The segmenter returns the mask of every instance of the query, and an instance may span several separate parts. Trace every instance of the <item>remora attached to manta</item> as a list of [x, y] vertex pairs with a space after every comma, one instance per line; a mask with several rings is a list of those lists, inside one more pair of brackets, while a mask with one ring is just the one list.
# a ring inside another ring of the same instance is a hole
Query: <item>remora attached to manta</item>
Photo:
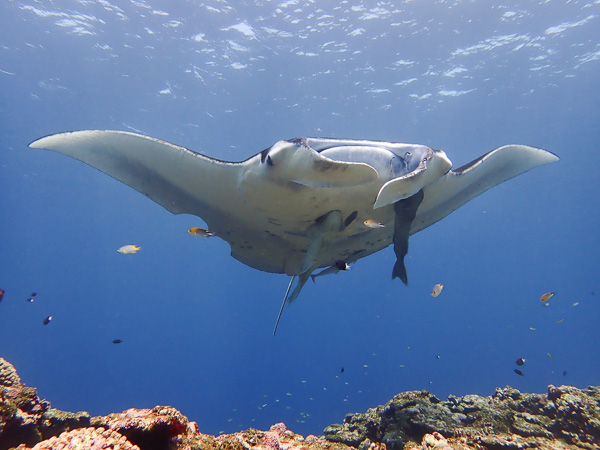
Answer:
[[[174, 214], [186, 213], [201, 217], [215, 234], [230, 244], [232, 256], [248, 266], [268, 272], [292, 275], [273, 333], [286, 302], [293, 302], [314, 270], [334, 266], [338, 262], [351, 263], [393, 244], [397, 260], [391, 275], [407, 284], [404, 257], [407, 253], [409, 236], [432, 225], [484, 191], [533, 168], [559, 160], [557, 156], [544, 150], [522, 145], [509, 145], [498, 148], [455, 170], [444, 152], [419, 145], [363, 140], [300, 138], [281, 141], [242, 162], [227, 162], [208, 157], [179, 146], [153, 138], [128, 132], [100, 130], [90, 130], [55, 134], [31, 142], [30, 147], [52, 150], [63, 153], [86, 163], [139, 191]], [[376, 221], [387, 226], [374, 228], [365, 226], [364, 220]], [[299, 281], [291, 291], [296, 276]]]

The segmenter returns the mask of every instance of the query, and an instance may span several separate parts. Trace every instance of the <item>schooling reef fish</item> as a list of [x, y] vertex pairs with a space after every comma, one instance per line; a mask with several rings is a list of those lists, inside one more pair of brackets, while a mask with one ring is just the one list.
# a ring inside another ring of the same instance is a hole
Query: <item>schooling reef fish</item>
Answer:
[[[242, 162], [229, 162], [215, 159], [157, 139], [128, 132], [93, 130], [55, 134], [31, 142], [30, 147], [58, 151], [87, 163], [137, 190], [175, 214], [191, 214], [201, 217], [218, 236], [229, 243], [232, 256], [249, 266], [262, 271], [287, 274], [292, 276], [281, 307], [295, 299], [315, 269], [332, 267], [339, 259], [349, 264], [392, 245], [396, 256], [392, 277], [408, 282], [404, 259], [408, 251], [408, 237], [432, 225], [486, 190], [533, 168], [556, 161], [558, 157], [550, 152], [522, 145], [507, 145], [494, 150], [455, 170], [445, 153], [425, 146], [378, 141], [310, 138], [298, 138], [281, 141]], [[391, 224], [386, 227], [371, 228], [367, 223]]]
[[444, 285], [442, 284], [437, 284], [435, 285], [434, 285], [430, 293], [432, 297], [438, 297], [441, 293], [443, 289]]
[[375, 229], [378, 228], [385, 228], [385, 225], [375, 220], [371, 219], [368, 219], [363, 222], [366, 227]]
[[542, 302], [546, 302], [550, 300], [554, 295], [556, 293], [552, 292], [549, 292], [544, 294], [540, 297], [540, 301]]
[[193, 227], [187, 230], [189, 231], [187, 232], [195, 236], [202, 237], [210, 237], [214, 236], [214, 233], [208, 230], [198, 227]]
[[141, 250], [141, 247], [133, 245], [125, 245], [121, 247], [117, 250], [117, 251], [122, 254], [134, 254]]

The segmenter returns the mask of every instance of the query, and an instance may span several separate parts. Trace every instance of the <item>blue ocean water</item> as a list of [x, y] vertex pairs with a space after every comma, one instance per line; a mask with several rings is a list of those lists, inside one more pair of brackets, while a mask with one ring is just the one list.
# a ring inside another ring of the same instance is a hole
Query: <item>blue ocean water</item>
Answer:
[[[495, 7], [484, 1], [207, 1], [8, 0], [0, 3], [0, 287], [6, 291], [0, 307], [0, 355], [15, 364], [25, 384], [33, 386], [57, 408], [100, 415], [132, 407], [175, 406], [208, 433], [230, 432], [249, 427], [264, 428], [281, 420], [299, 434], [320, 433], [323, 427], [342, 420], [345, 414], [382, 404], [399, 391], [426, 388], [438, 396], [493, 393], [496, 387], [510, 385], [524, 391], [544, 392], [549, 383], [582, 386], [600, 383], [599, 193], [600, 133], [600, 1], [509, 1]], [[282, 139], [307, 135], [413, 142], [445, 150], [456, 168], [501, 145], [521, 142], [558, 153], [562, 161], [534, 170], [488, 191], [435, 225], [411, 237], [408, 259], [409, 288], [390, 278], [395, 257], [391, 247], [357, 262], [350, 271], [308, 282], [298, 301], [286, 309], [276, 337], [271, 332], [289, 278], [250, 269], [231, 257], [225, 241], [192, 237], [185, 230], [204, 223], [191, 215], [174, 216], [132, 189], [81, 163], [58, 153], [29, 149], [27, 143], [47, 134], [78, 129], [111, 129], [141, 132], [223, 160], [242, 160]], [[115, 250], [126, 243], [143, 247], [136, 255], [121, 255]], [[435, 299], [428, 294], [435, 283], [444, 283], [443, 293]], [[526, 358], [522, 378], [513, 372], [519, 357]], [[549, 290], [557, 293], [545, 306], [538, 297]]]

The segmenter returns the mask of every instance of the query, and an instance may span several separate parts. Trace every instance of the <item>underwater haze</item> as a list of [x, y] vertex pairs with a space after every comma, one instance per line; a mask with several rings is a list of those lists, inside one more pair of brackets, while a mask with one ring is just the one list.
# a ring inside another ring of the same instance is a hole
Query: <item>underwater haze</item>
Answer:
[[[600, 384], [600, 202], [600, 1], [555, 0], [494, 2], [453, 0], [375, 1], [290, 1], [6, 0], [0, 3], [0, 284], [5, 293], [0, 306], [0, 355], [14, 364], [24, 382], [59, 409], [98, 414], [170, 404], [198, 423], [201, 432], [216, 434], [252, 427], [264, 429], [281, 420], [298, 434], [320, 434], [325, 426], [343, 420], [345, 414], [382, 404], [399, 391], [427, 389], [439, 397], [469, 394], [489, 395], [506, 384], [526, 392], [545, 392], [548, 384], [584, 386]], [[406, 263], [410, 285], [390, 279], [395, 256], [391, 247], [357, 262], [350, 270], [308, 282], [298, 299], [285, 309], [276, 336], [271, 333], [290, 277], [253, 270], [232, 258], [226, 241], [191, 236], [187, 229], [206, 226], [199, 217], [172, 214], [129, 187], [76, 160], [54, 152], [28, 148], [29, 142], [48, 134], [81, 129], [113, 129], [146, 134], [222, 160], [241, 161], [283, 139], [305, 136], [370, 139], [421, 144], [444, 150], [456, 168], [503, 144], [525, 144], [549, 150], [562, 158], [559, 162], [532, 170], [477, 197], [445, 219], [411, 237]], [[142, 247], [136, 254], [120, 254], [116, 249], [129, 244]], [[437, 298], [429, 293], [438, 282], [445, 287]], [[539, 299], [546, 292], [556, 292], [547, 303]]]

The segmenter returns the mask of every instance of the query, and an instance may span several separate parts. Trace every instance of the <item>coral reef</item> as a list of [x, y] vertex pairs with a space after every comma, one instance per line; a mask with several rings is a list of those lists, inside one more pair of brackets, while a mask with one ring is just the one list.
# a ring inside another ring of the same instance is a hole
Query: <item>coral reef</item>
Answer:
[[[123, 436], [112, 430], [106, 430], [103, 428], [96, 428], [91, 427], [87, 428], [82, 428], [62, 433], [57, 437], [52, 437], [35, 445], [32, 450], [54, 450], [69, 449], [78, 450], [101, 449], [126, 450], [141, 450], [138, 446], [132, 444]], [[24, 449], [27, 448], [23, 445], [17, 449]]]
[[49, 402], [39, 399], [35, 388], [23, 386], [17, 373], [12, 364], [0, 357], [0, 449], [15, 447], [20, 444], [33, 445], [43, 440], [69, 430], [89, 426], [90, 415], [85, 412], [72, 413], [61, 411], [51, 408]]
[[51, 408], [49, 402], [39, 399], [35, 388], [24, 386], [13, 366], [0, 357], [0, 449], [36, 450], [57, 449], [172, 450], [314, 449], [345, 450], [356, 448], [360, 450], [399, 449], [416, 450], [487, 449], [491, 450], [531, 448], [566, 449], [587, 449], [600, 448], [600, 387], [590, 387], [582, 390], [568, 386], [549, 386], [547, 394], [524, 394], [513, 388], [498, 388], [493, 396], [483, 397], [475, 395], [451, 396], [444, 402], [425, 390], [400, 393], [386, 404], [370, 409], [364, 414], [347, 414], [343, 424], [335, 424], [326, 428], [324, 437], [298, 435], [287, 429], [284, 423], [275, 424], [267, 431], [252, 429], [219, 436], [201, 434], [195, 422], [191, 422], [176, 409], [168, 406], [158, 406], [152, 409], [129, 409], [121, 413], [92, 417], [87, 412], [69, 413]]
[[0, 386], [10, 387], [13, 386], [20, 386], [21, 384], [20, 378], [17, 373], [13, 365], [4, 359], [0, 357]]
[[95, 417], [90, 421], [93, 427], [102, 427], [116, 431], [144, 449], [157, 450], [167, 448], [172, 441], [176, 441], [179, 436], [187, 434], [188, 430], [193, 434], [195, 430], [190, 424], [187, 418], [174, 408], [158, 406], [152, 409], [129, 409], [121, 413], [115, 413], [104, 416]]
[[568, 386], [555, 387], [550, 385], [547, 394], [524, 394], [513, 388], [498, 388], [493, 396], [485, 397], [470, 395], [459, 397], [451, 396], [444, 402], [425, 390], [400, 393], [386, 404], [369, 410], [363, 414], [347, 414], [343, 424], [331, 425], [324, 430], [326, 439], [364, 449], [373, 442], [385, 444], [388, 449], [421, 448], [486, 448], [490, 449], [527, 448], [576, 448], [591, 449], [600, 447], [600, 388], [592, 387], [582, 390]]

